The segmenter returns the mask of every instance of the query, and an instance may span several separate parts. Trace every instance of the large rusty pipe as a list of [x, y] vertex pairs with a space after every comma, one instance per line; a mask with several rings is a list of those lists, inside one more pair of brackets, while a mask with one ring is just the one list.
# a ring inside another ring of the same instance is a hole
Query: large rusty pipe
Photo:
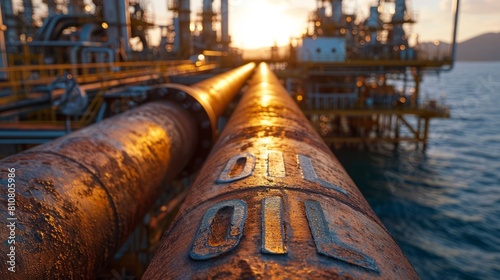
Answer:
[[180, 104], [185, 108], [191, 110], [197, 121], [200, 140], [196, 149], [195, 156], [188, 165], [188, 170], [193, 171], [199, 169], [210, 151], [218, 136], [217, 126], [219, 117], [222, 115], [239, 91], [252, 75], [255, 68], [255, 63], [249, 63], [247, 64], [190, 86], [175, 84], [169, 84], [154, 86], [148, 91], [149, 101], [160, 100], [170, 100]]
[[[217, 119], [223, 113], [234, 98], [238, 91], [252, 75], [255, 68], [255, 63], [249, 63], [245, 65], [195, 84], [191, 86], [186, 86], [178, 84], [170, 84], [158, 86], [157, 88], [167, 88], [169, 95], [167, 96], [176, 101], [183, 101], [188, 103], [195, 109], [199, 104], [207, 115], [207, 119], [210, 123], [205, 125], [209, 125], [212, 134], [210, 135], [214, 140], [216, 137], [217, 123]], [[191, 103], [187, 102], [189, 97], [193, 99]]]
[[[1, 204], [0, 209], [0, 236], [5, 245], [1, 247], [0, 260], [1, 264], [0, 279], [90, 279], [94, 278], [150, 208], [161, 192], [163, 183], [178, 175], [189, 163], [200, 145], [200, 137], [204, 132], [199, 122], [205, 120], [210, 121], [208, 114], [215, 120], [229, 103], [213, 104], [219, 100], [209, 95], [222, 94], [230, 96], [223, 99], [228, 100], [234, 96], [254, 69], [255, 65], [248, 65], [213, 78], [212, 82], [225, 83], [230, 89], [224, 87], [218, 88], [218, 92], [204, 92], [200, 89], [184, 87], [191, 95], [169, 101], [168, 96], [153, 97], [149, 103], [51, 142], [1, 160], [0, 167]], [[211, 112], [203, 113], [208, 107]]]
[[374, 213], [349, 176], [268, 67], [262, 63], [194, 183], [172, 226], [165, 233], [155, 257], [144, 275], [144, 279], [380, 279], [418, 279], [415, 271], [389, 233]]
[[[1, 196], [0, 221], [0, 236], [3, 242], [14, 240], [2, 246], [0, 258], [1, 266], [0, 279], [90, 279], [94, 278], [150, 208], [161, 192], [163, 183], [171, 179], [179, 173], [193, 155], [197, 137], [196, 123], [189, 113], [175, 104], [158, 102], [144, 105], [46, 144], [6, 158], [0, 161]], [[15, 180], [10, 186], [9, 177]], [[15, 272], [9, 271], [7, 267], [12, 267]]]

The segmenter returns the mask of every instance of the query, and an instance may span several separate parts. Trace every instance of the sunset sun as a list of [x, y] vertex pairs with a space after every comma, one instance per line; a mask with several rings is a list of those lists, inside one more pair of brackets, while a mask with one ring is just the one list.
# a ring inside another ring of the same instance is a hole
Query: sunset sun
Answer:
[[306, 25], [306, 17], [297, 15], [302, 11], [295, 9], [295, 10], [283, 1], [278, 1], [274, 2], [261, 0], [255, 1], [239, 1], [238, 10], [244, 11], [243, 13], [233, 14], [232, 27], [232, 42], [239, 47], [247, 49], [253, 49], [273, 45], [275, 41], [279, 45], [287, 45], [291, 37], [297, 37], [301, 35]]

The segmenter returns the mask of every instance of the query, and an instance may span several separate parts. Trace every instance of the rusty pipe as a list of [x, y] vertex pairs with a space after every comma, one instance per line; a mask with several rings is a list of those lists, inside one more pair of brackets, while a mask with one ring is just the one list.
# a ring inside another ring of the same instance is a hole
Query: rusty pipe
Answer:
[[251, 76], [256, 66], [254, 62], [242, 66], [190, 86], [175, 84], [168, 84], [153, 86], [148, 92], [148, 101], [163, 100], [169, 100], [181, 104], [183, 108], [190, 109], [195, 117], [197, 121], [200, 140], [196, 149], [195, 156], [188, 165], [188, 171], [192, 172], [199, 169], [210, 151], [218, 136], [217, 125], [219, 119], [237, 94]]
[[[13, 201], [12, 212], [8, 203], [2, 203], [0, 210], [2, 217], [10, 217], [14, 220], [0, 220], [0, 237], [8, 237], [14, 231], [14, 243], [1, 249], [0, 262], [5, 264], [13, 258], [17, 268], [15, 274], [4, 268], [0, 272], [0, 279], [88, 279], [95, 278], [106, 262], [114, 253], [147, 212], [162, 190], [163, 183], [178, 175], [194, 156], [199, 146], [205, 147], [203, 137], [208, 127], [209, 138], [217, 119], [251, 74], [256, 65], [250, 64], [215, 77], [192, 87], [170, 86], [176, 91], [166, 96], [166, 87], [154, 87], [149, 103], [46, 144], [7, 158], [0, 161], [1, 191], [2, 201]], [[9, 188], [9, 174], [14, 174], [15, 188]], [[9, 256], [10, 246], [14, 246], [14, 256]], [[12, 222], [15, 226], [13, 231], [6, 227]], [[15, 201], [10, 197], [12, 192], [15, 197]], [[184, 88], [184, 93], [176, 88]], [[202, 121], [209, 121], [208, 126]]]
[[352, 180], [265, 63], [261, 64], [198, 176], [171, 227], [165, 233], [155, 257], [144, 275], [144, 279], [299, 279], [418, 279], [415, 271], [389, 233], [374, 213]]
[[[6, 158], [0, 161], [1, 184], [0, 231], [2, 242], [13, 234], [7, 226], [13, 222], [14, 241], [1, 249], [0, 260], [2, 265], [0, 279], [93, 279], [148, 211], [162, 190], [163, 183], [171, 179], [179, 173], [193, 155], [197, 137], [196, 123], [187, 111], [170, 102], [147, 104], [73, 133], [49, 143]], [[14, 272], [9, 271], [5, 265], [13, 259], [9, 252], [14, 252]], [[7, 188], [11, 176], [15, 181], [12, 190]], [[10, 192], [15, 194], [14, 199], [8, 200]], [[13, 208], [6, 208], [11, 201]]]

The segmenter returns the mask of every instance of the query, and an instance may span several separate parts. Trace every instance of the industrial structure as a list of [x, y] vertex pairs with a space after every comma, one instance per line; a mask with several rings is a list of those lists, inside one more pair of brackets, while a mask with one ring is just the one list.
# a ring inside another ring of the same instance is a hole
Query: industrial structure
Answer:
[[[360, 19], [354, 14], [343, 14], [343, 0], [318, 0], [316, 10], [310, 15], [308, 31], [300, 38], [294, 39], [291, 43], [288, 57], [271, 56], [267, 62], [276, 64], [277, 74], [286, 82], [287, 88], [295, 97], [300, 106], [328, 144], [333, 147], [346, 144], [351, 145], [371, 146], [378, 143], [389, 143], [397, 145], [403, 142], [414, 143], [425, 150], [428, 140], [430, 119], [435, 118], [449, 118], [449, 109], [435, 100], [422, 100], [420, 93], [420, 84], [425, 73], [453, 68], [454, 48], [442, 56], [432, 58], [419, 47], [416, 34], [408, 34], [416, 20], [406, 0], [382, 0], [370, 8], [370, 15], [365, 19]], [[456, 24], [452, 40], [456, 38]]]
[[[418, 41], [408, 30], [417, 21], [406, 0], [381, 0], [371, 7], [367, 18], [345, 13], [342, 0], [317, 0], [317, 7], [308, 18], [308, 30], [299, 38], [292, 38], [286, 55], [280, 55], [277, 47], [271, 48], [271, 57], [259, 65], [242, 59], [240, 50], [231, 47], [228, 0], [217, 1], [219, 10], [212, 0], [200, 0], [203, 9], [194, 18], [191, 0], [167, 0], [166, 6], [173, 16], [171, 23], [157, 24], [146, 1], [132, 0], [43, 0], [44, 14], [29, 0], [0, 0], [0, 193], [3, 201], [11, 202], [13, 192], [16, 198], [12, 205], [2, 203], [0, 211], [6, 218], [14, 206], [17, 226], [12, 231], [0, 220], [2, 238], [15, 232], [17, 274], [0, 270], [1, 279], [106, 279], [127, 273], [147, 279], [218, 278], [266, 278], [308, 275], [312, 278], [417, 279], [416, 273], [330, 150], [343, 145], [372, 146], [408, 142], [425, 151], [432, 118], [449, 118], [449, 109], [433, 100], [423, 100], [419, 86], [425, 73], [444, 71], [453, 68], [454, 48], [442, 56], [433, 58], [419, 48]], [[2, 263], [12, 261], [6, 246], [0, 257]], [[459, 2], [458, 0], [453, 37], [455, 41]]]
[[[0, 85], [4, 97], [0, 99], [0, 118], [7, 120], [24, 120], [51, 121], [46, 133], [25, 124], [33, 137], [23, 140], [19, 137], [23, 132], [13, 131], [10, 124], [3, 125], [11, 140], [0, 140], [4, 143], [21, 144], [39, 143], [70, 130], [70, 126], [81, 127], [112, 114], [105, 110], [106, 106], [116, 113], [133, 107], [117, 100], [111, 107], [103, 97], [104, 91], [119, 85], [140, 86], [146, 83], [161, 83], [176, 75], [196, 74], [217, 68], [237, 65], [240, 60], [238, 51], [230, 48], [231, 39], [228, 30], [228, 0], [220, 0], [220, 10], [215, 12], [212, 0], [203, 0], [198, 22], [192, 16], [190, 0], [173, 0], [166, 3], [174, 17], [171, 25], [156, 26], [144, 1], [95, 1], [91, 3], [80, 1], [69, 1], [66, 6], [56, 1], [47, 1], [48, 15], [45, 19], [34, 17], [32, 1], [23, 1], [23, 10], [16, 13], [11, 1], [3, 1], [2, 12], [4, 25], [1, 62], [5, 69], [0, 75], [5, 80]], [[367, 146], [382, 143], [398, 144], [402, 142], [410, 142], [425, 149], [428, 138], [431, 118], [449, 118], [449, 109], [435, 100], [423, 100], [419, 90], [424, 73], [452, 67], [454, 49], [440, 57], [431, 58], [419, 48], [417, 38], [408, 32], [416, 20], [406, 0], [382, 0], [370, 8], [370, 15], [364, 20], [353, 14], [344, 14], [343, 0], [318, 0], [316, 10], [311, 14], [307, 31], [302, 37], [292, 39], [287, 56], [278, 56], [275, 47], [269, 62], [327, 143], [334, 147], [340, 144], [353, 144]], [[156, 47], [151, 45], [148, 33], [152, 28], [160, 28], [161, 39]], [[54, 127], [54, 121], [73, 120], [64, 129]], [[51, 107], [66, 103], [71, 100], [69, 108], [62, 108], [55, 113]], [[220, 16], [220, 25], [215, 26]], [[37, 116], [26, 116], [35, 112]]]

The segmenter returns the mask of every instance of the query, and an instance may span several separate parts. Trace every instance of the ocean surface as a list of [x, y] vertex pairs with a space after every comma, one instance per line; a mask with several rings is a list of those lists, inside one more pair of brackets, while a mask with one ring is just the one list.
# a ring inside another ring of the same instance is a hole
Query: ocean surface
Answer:
[[487, 62], [483, 63], [458, 63], [453, 71], [436, 76], [425, 76], [422, 89], [427, 98], [436, 98], [440, 102], [444, 99], [451, 108], [451, 119], [435, 119], [431, 121], [431, 132], [427, 153], [417, 152], [411, 147], [401, 147], [397, 150], [382, 148], [374, 151], [342, 150], [335, 152], [374, 210], [395, 238], [422, 279], [500, 279], [500, 62]]

